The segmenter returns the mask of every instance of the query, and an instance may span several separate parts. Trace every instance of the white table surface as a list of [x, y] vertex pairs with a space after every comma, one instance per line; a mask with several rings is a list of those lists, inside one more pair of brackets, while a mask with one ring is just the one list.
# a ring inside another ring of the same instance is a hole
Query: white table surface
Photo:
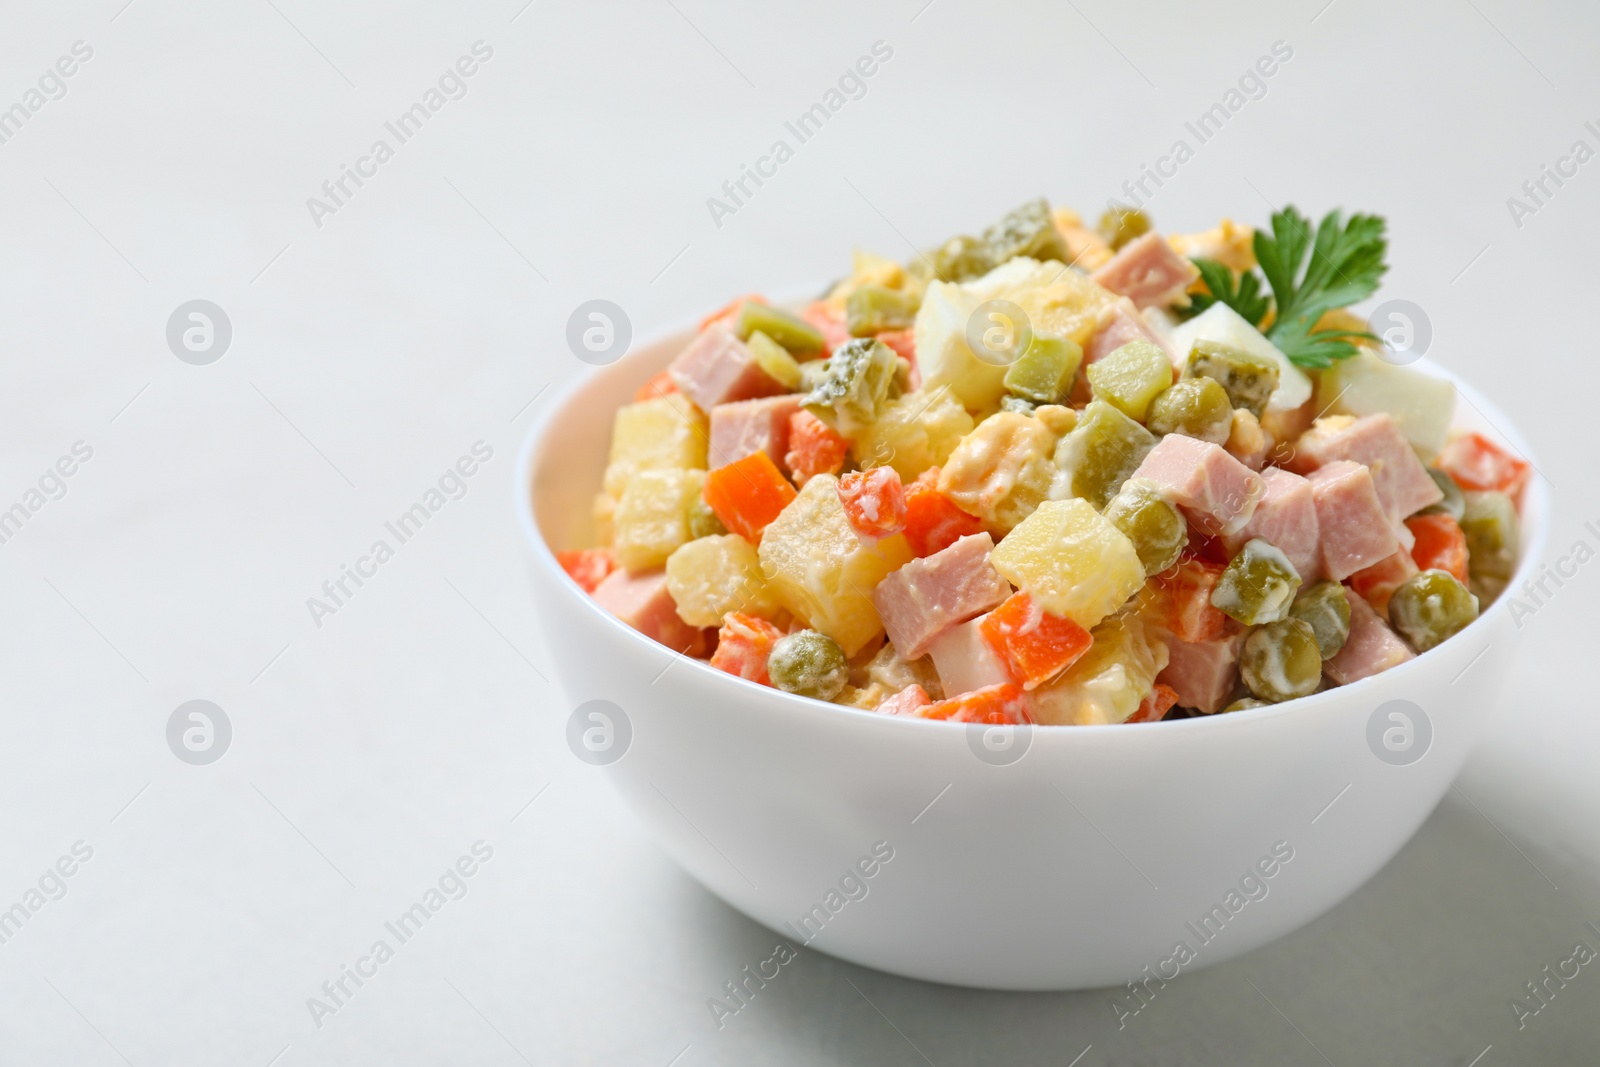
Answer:
[[[1138, 6], [1103, 2], [998, 6], [959, 0], [733, 6], [701, 1], [318, 5], [298, 0], [100, 0], [91, 4], [7, 5], [0, 21], [0, 107], [10, 106], [80, 39], [94, 54], [0, 149], [1, 510], [81, 440], [94, 454], [1, 548], [0, 909], [18, 901], [79, 840], [94, 853], [0, 950], [0, 1062], [8, 1064], [1028, 1064], [1555, 1064], [1596, 1062], [1600, 975], [1590, 966], [1521, 1030], [1507, 1002], [1600, 922], [1600, 729], [1592, 680], [1600, 570], [1589, 564], [1530, 620], [1513, 689], [1460, 781], [1408, 849], [1342, 907], [1268, 949], [1182, 979], [1119, 1032], [1108, 992], [1017, 996], [929, 986], [807, 955], [719, 1032], [705, 1005], [726, 977], [770, 952], [771, 935], [712, 898], [666, 860], [562, 740], [568, 707], [541, 646], [511, 511], [513, 455], [551, 386], [585, 371], [564, 344], [566, 318], [581, 300], [615, 300], [642, 337], [750, 289], [782, 290], [837, 274], [856, 243], [900, 257], [1042, 193], [1093, 213], [1281, 39], [1294, 54], [1148, 204], [1164, 228], [1201, 230], [1223, 212], [1256, 223], [1276, 204], [1372, 210], [1390, 218], [1393, 266], [1383, 293], [1424, 307], [1435, 331], [1431, 354], [1489, 390], [1532, 438], [1557, 502], [1552, 547], [1570, 545], [1600, 513], [1593, 471], [1595, 248], [1600, 162], [1586, 164], [1518, 227], [1505, 201], [1600, 123], [1596, 10], [1481, 0]], [[494, 849], [467, 888], [319, 1027], [306, 1004], [477, 840]], [[719, 228], [704, 203], [880, 39], [894, 54], [839, 113]], [[478, 440], [494, 457], [335, 614], [315, 625], [306, 604]], [[493, 57], [320, 228], [305, 204], [480, 39]], [[220, 762], [191, 767], [166, 746], [168, 715], [197, 697], [225, 708], [235, 734]], [[200, 297], [224, 308], [235, 336], [217, 363], [181, 363], [164, 340], [172, 310]]]

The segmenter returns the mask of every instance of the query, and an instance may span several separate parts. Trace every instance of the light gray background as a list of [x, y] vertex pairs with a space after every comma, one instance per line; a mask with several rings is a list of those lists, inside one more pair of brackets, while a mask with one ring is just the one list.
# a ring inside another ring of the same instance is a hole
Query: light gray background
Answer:
[[[1553, 546], [1568, 546], [1600, 512], [1593, 475], [1595, 230], [1600, 162], [1590, 163], [1519, 229], [1505, 201], [1600, 119], [1596, 10], [1486, 1], [1012, 5], [953, 0], [734, 6], [701, 0], [328, 5], [295, 0], [104, 0], [5, 7], [0, 20], [0, 106], [8, 106], [79, 39], [94, 56], [0, 151], [0, 507], [10, 506], [78, 439], [95, 454], [1, 551], [0, 908], [17, 900], [78, 839], [94, 856], [0, 951], [0, 1062], [76, 1064], [1069, 1064], [1482, 1064], [1595, 1062], [1600, 976], [1591, 966], [1520, 1033], [1507, 1001], [1600, 921], [1593, 565], [1528, 622], [1513, 690], [1455, 790], [1396, 862], [1331, 915], [1262, 952], [1182, 979], [1119, 1033], [1108, 993], [1012, 996], [928, 986], [805, 955], [719, 1033], [704, 1004], [728, 976], [770, 954], [773, 937], [706, 894], [663, 858], [562, 738], [568, 703], [550, 682], [511, 515], [513, 454], [552, 386], [585, 371], [563, 344], [568, 313], [596, 296], [625, 306], [640, 337], [750, 290], [813, 285], [840, 271], [855, 243], [893, 255], [979, 226], [1031, 195], [1094, 210], [1280, 39], [1295, 56], [1149, 205], [1164, 228], [1200, 230], [1222, 213], [1259, 223], [1275, 204], [1372, 210], [1389, 216], [1393, 266], [1383, 293], [1427, 309], [1436, 357], [1490, 391], [1534, 440], [1557, 502]], [[715, 228], [704, 202], [880, 38], [895, 56], [737, 215]], [[305, 1004], [479, 838], [495, 855], [452, 902], [335, 1016], [316, 1028]], [[480, 439], [495, 456], [338, 614], [315, 628], [304, 603]], [[338, 214], [314, 226], [306, 202], [479, 39], [494, 57]], [[180, 763], [164, 742], [171, 710], [196, 697], [217, 701], [233, 721], [232, 750], [205, 768]], [[172, 309], [200, 297], [227, 309], [233, 346], [210, 367], [180, 363], [163, 339]]]

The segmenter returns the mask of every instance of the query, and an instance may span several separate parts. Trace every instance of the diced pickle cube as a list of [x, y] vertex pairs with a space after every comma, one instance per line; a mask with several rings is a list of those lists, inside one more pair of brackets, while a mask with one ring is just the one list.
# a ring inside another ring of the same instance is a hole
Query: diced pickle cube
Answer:
[[1172, 386], [1172, 364], [1165, 352], [1158, 346], [1148, 341], [1136, 340], [1123, 345], [1087, 368], [1086, 374], [1095, 397], [1111, 404], [1134, 420], [1144, 421], [1152, 400]]
[[852, 292], [846, 303], [847, 324], [851, 334], [858, 337], [871, 335], [885, 331], [911, 328], [920, 302], [915, 294], [875, 285], [864, 285]]
[[1317, 639], [1310, 625], [1298, 619], [1288, 618], [1258, 627], [1246, 638], [1240, 663], [1240, 675], [1246, 686], [1256, 698], [1270, 702], [1279, 702], [1311, 694], [1320, 684], [1322, 672], [1322, 657]]
[[1051, 458], [1057, 438], [1039, 420], [1013, 413], [999, 412], [980, 423], [958, 443], [942, 466], [937, 490], [963, 510], [983, 519], [991, 528], [1001, 533], [1011, 530], [1049, 496], [1057, 472]]
[[1350, 608], [1342, 585], [1329, 579], [1314, 584], [1300, 592], [1291, 606], [1289, 616], [1304, 622], [1311, 627], [1323, 659], [1330, 659], [1341, 650], [1350, 632]]
[[822, 332], [799, 316], [779, 308], [753, 301], [746, 301], [740, 306], [735, 333], [743, 341], [759, 330], [791, 353], [812, 354], [823, 350], [825, 343]]
[[1217, 381], [1225, 390], [1233, 406], [1247, 409], [1259, 418], [1265, 410], [1268, 400], [1278, 386], [1279, 369], [1276, 363], [1226, 344], [1202, 339], [1194, 342], [1184, 372], [1186, 378], [1206, 377]]
[[1517, 515], [1512, 500], [1507, 494], [1493, 491], [1464, 493], [1463, 515], [1460, 524], [1467, 541], [1469, 574], [1472, 578], [1498, 581], [1502, 587], [1515, 570], [1519, 533]]
[[838, 643], [831, 638], [814, 630], [802, 630], [781, 638], [774, 644], [767, 663], [767, 668], [772, 684], [781, 690], [826, 701], [831, 700], [844, 688], [848, 675], [846, 656]]
[[1174, 433], [1219, 445], [1225, 444], [1231, 435], [1234, 410], [1226, 392], [1214, 379], [1203, 377], [1179, 380], [1157, 396], [1150, 404], [1146, 420], [1147, 429], [1162, 436]]
[[1105, 508], [1104, 514], [1133, 544], [1143, 565], [1147, 577], [1161, 573], [1176, 563], [1188, 540], [1188, 524], [1175, 505], [1167, 500], [1157, 485], [1147, 479], [1129, 478]]
[[675, 603], [678, 615], [689, 625], [700, 628], [720, 626], [726, 613], [737, 611], [761, 617], [772, 616], [779, 607], [761, 571], [756, 549], [741, 536], [726, 534], [691, 540], [675, 550], [666, 562], [667, 588]]
[[[927, 261], [936, 280], [958, 283], [984, 275], [996, 265], [989, 245], [979, 238], [963, 235], [952, 238], [928, 254]], [[922, 257], [912, 260], [911, 266], [914, 270], [923, 262]]]
[[862, 540], [851, 526], [837, 492], [837, 480], [829, 474], [818, 474], [809, 479], [799, 494], [764, 530], [758, 551], [763, 573], [781, 603], [810, 627], [831, 636], [851, 656], [882, 632], [882, 623], [870, 596], [882, 578], [913, 558], [903, 533], [869, 543]]
[[690, 540], [689, 519], [705, 483], [706, 472], [697, 470], [648, 470], [639, 472], [629, 483], [618, 502], [614, 515], [614, 548], [617, 559], [631, 574], [662, 566], [677, 548]]
[[857, 437], [852, 447], [860, 467], [891, 466], [907, 484], [930, 468], [942, 465], [975, 424], [971, 415], [947, 390], [919, 391], [905, 394], [887, 405], [876, 420]]
[[1391, 624], [1419, 653], [1431, 649], [1458, 632], [1479, 615], [1479, 600], [1449, 572], [1436, 569], [1423, 571], [1409, 579], [1395, 591], [1389, 602], [1389, 616]]
[[805, 408], [834, 426], [844, 436], [853, 438], [865, 431], [881, 414], [891, 399], [899, 395], [899, 375], [903, 362], [889, 347], [874, 339], [856, 339], [838, 348], [828, 360], [826, 376], [804, 397]]
[[801, 367], [789, 351], [763, 332], [758, 330], [752, 333], [746, 341], [746, 346], [760, 368], [790, 391], [799, 390], [802, 380]]
[[1055, 452], [1055, 463], [1065, 477], [1065, 488], [1071, 496], [1086, 499], [1097, 508], [1103, 508], [1124, 482], [1139, 466], [1144, 457], [1156, 445], [1156, 438], [1141, 425], [1105, 401], [1094, 400], [1083, 410], [1074, 429], [1061, 440]]
[[1082, 349], [1073, 341], [1035, 333], [1027, 350], [1008, 368], [1004, 378], [1005, 387], [1013, 394], [1039, 404], [1054, 404], [1059, 402], [1070, 387], [1082, 358]]
[[1024, 256], [1037, 260], [1057, 260], [1065, 262], [1069, 259], [1064, 240], [1054, 224], [1048, 203], [1041, 197], [1019, 206], [985, 231], [983, 237], [993, 263], [997, 265], [1018, 256]]
[[1211, 596], [1212, 605], [1238, 622], [1253, 625], [1275, 622], [1286, 617], [1301, 583], [1300, 577], [1286, 555], [1266, 541], [1258, 538], [1247, 541], [1226, 568]]
[[1444, 495], [1440, 502], [1423, 509], [1420, 513], [1424, 515], [1439, 514], [1447, 515], [1459, 523], [1464, 515], [1465, 503], [1463, 490], [1448, 473], [1430, 466], [1426, 471]]
[[1014, 586], [1029, 593], [1042, 610], [1071, 619], [1089, 629], [1120, 608], [1144, 585], [1144, 570], [1134, 546], [1124, 534], [1083, 499], [1044, 502], [1008, 534], [991, 553], [990, 564]]
[[1118, 250], [1136, 238], [1150, 231], [1152, 222], [1145, 213], [1137, 209], [1124, 207], [1119, 205], [1103, 213], [1097, 223], [1097, 232], [1114, 250]]

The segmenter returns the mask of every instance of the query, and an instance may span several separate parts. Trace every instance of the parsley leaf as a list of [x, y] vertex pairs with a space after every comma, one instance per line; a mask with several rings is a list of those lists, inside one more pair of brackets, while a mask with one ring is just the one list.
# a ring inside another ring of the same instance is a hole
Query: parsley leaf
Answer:
[[1275, 317], [1266, 335], [1297, 365], [1320, 368], [1356, 354], [1355, 339], [1376, 339], [1369, 332], [1313, 328], [1324, 313], [1359, 302], [1375, 292], [1386, 269], [1385, 221], [1379, 216], [1355, 214], [1345, 223], [1339, 210], [1330, 211], [1315, 228], [1292, 205], [1272, 214], [1272, 236], [1258, 230], [1254, 238], [1255, 255], [1273, 292]]
[[1271, 298], [1261, 292], [1260, 277], [1252, 271], [1243, 273], [1236, 286], [1231, 269], [1219, 262], [1195, 256], [1192, 260], [1210, 294], [1193, 294], [1190, 314], [1198, 314], [1218, 302], [1228, 305], [1253, 326], [1258, 326], [1265, 317], [1271, 305]]

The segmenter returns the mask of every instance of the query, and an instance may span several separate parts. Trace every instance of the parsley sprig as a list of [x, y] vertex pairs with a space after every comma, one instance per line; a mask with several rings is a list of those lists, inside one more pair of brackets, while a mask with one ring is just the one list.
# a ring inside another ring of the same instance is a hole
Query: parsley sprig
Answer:
[[1315, 227], [1291, 205], [1271, 215], [1271, 232], [1256, 230], [1253, 249], [1272, 296], [1263, 294], [1260, 277], [1253, 271], [1243, 272], [1236, 284], [1231, 271], [1220, 263], [1198, 257], [1194, 261], [1211, 295], [1195, 297], [1194, 309], [1199, 312], [1219, 301], [1226, 304], [1259, 329], [1271, 311], [1271, 323], [1264, 334], [1297, 365], [1319, 369], [1357, 354], [1357, 340], [1378, 340], [1371, 332], [1315, 327], [1324, 313], [1359, 302], [1375, 292], [1387, 268], [1385, 220], [1377, 215], [1354, 214], [1346, 222], [1339, 210], [1330, 211]]

